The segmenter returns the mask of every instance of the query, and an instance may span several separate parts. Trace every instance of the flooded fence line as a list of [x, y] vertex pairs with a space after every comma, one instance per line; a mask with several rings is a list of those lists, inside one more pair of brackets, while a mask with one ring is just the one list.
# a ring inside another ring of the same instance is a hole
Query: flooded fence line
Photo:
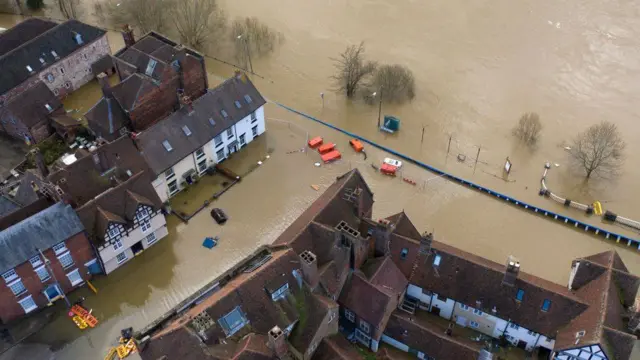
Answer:
[[593, 234], [602, 236], [606, 239], [614, 240], [618, 243], [626, 243], [627, 246], [634, 246], [640, 250], [640, 240], [629, 237], [588, 224], [579, 220], [538, 207], [485, 187], [459, 177], [413, 158], [370, 140], [336, 126], [290, 107], [280, 103], [274, 102], [277, 105], [289, 111], [316, 122], [346, 135], [364, 142], [379, 149], [394, 155], [402, 159], [466, 187], [485, 194], [538, 215], [561, 222], [571, 227], [582, 229]]

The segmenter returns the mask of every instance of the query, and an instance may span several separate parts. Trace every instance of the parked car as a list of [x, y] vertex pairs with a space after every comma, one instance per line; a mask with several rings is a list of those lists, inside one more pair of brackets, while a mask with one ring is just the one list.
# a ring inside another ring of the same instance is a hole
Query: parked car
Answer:
[[401, 161], [389, 158], [385, 158], [383, 162], [384, 163], [389, 165], [394, 166], [397, 168], [399, 168], [402, 166], [402, 162]]
[[227, 215], [226, 214], [222, 209], [218, 208], [213, 208], [210, 213], [212, 217], [218, 224], [223, 225], [228, 219]]

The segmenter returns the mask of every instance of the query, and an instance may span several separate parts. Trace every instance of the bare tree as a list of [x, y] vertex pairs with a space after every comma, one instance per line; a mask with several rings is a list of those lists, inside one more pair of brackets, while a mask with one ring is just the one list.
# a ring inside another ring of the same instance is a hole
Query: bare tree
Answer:
[[518, 137], [522, 142], [526, 144], [531, 146], [535, 144], [539, 137], [542, 130], [542, 124], [538, 114], [534, 112], [529, 113], [524, 113], [520, 118], [518, 123], [512, 131], [514, 136]]
[[604, 121], [590, 127], [585, 131], [577, 135], [573, 142], [573, 146], [570, 151], [571, 158], [574, 166], [584, 172], [586, 178], [589, 179], [593, 174], [603, 177], [611, 177], [617, 175], [623, 163], [624, 158], [623, 153], [626, 145], [616, 125], [610, 122]]
[[78, 19], [82, 14], [81, 6], [80, 4], [80, 0], [56, 0], [59, 9], [62, 15], [67, 19]]
[[[233, 21], [229, 35], [235, 47], [235, 56], [237, 60], [241, 62], [246, 66], [246, 61], [248, 56], [254, 56], [258, 57], [263, 56], [273, 51], [277, 46], [284, 41], [284, 37], [281, 33], [274, 30], [265, 24], [261, 22], [255, 17], [248, 17], [246, 18], [240, 18]], [[247, 54], [247, 51], [250, 51], [251, 55]]]
[[401, 103], [408, 100], [412, 100], [415, 96], [415, 80], [412, 72], [408, 67], [396, 64], [392, 65], [380, 65], [375, 71], [371, 80], [364, 89], [363, 94], [364, 99], [369, 102], [373, 102], [372, 93], [378, 91], [382, 87], [384, 101]]
[[139, 33], [145, 33], [151, 31], [166, 32], [168, 20], [166, 15], [172, 7], [173, 0], [102, 0], [95, 3], [94, 12], [100, 23], [105, 26], [115, 27], [119, 28], [125, 24], [129, 24]]
[[215, 0], [179, 0], [175, 2], [170, 15], [183, 44], [198, 50], [204, 50], [210, 40], [218, 37], [226, 27], [226, 22], [224, 14], [218, 7]]
[[337, 73], [332, 77], [339, 91], [346, 92], [347, 97], [352, 98], [356, 93], [359, 86], [364, 79], [375, 71], [377, 63], [371, 61], [367, 61], [364, 57], [364, 42], [361, 42], [358, 46], [354, 45], [348, 46], [346, 50], [340, 54], [340, 58], [332, 58], [335, 64]]

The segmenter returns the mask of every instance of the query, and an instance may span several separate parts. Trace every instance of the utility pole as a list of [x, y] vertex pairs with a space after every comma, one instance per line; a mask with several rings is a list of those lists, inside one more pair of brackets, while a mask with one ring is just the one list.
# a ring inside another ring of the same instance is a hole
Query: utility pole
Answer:
[[51, 276], [54, 280], [55, 284], [58, 288], [58, 290], [62, 293], [61, 295], [65, 300], [66, 303], [69, 308], [71, 307], [71, 304], [59, 283], [50, 265], [49, 261], [45, 256], [44, 254], [39, 248], [37, 249], [43, 259], [45, 265]]
[[243, 35], [238, 35], [237, 38], [243, 41], [245, 46], [245, 49], [248, 59], [250, 70], [251, 73], [254, 73], [251, 59], [249, 46], [246, 37], [243, 37]]
[[380, 86], [379, 93], [380, 91], [379, 102], [379, 106], [378, 123], [378, 129], [380, 129], [381, 125], [381, 115], [382, 99], [383, 95], [382, 90], [382, 86]]
[[423, 125], [422, 128], [421, 144], [422, 145], [424, 139], [425, 125]]
[[474, 169], [473, 173], [475, 174], [476, 167], [478, 162], [479, 156], [481, 150], [481, 146], [479, 146], [474, 165]]
[[448, 156], [448, 155], [450, 151], [450, 146], [452, 138], [452, 135], [450, 135], [449, 138], [447, 152], [447, 158]]
[[322, 100], [322, 109], [324, 109], [324, 92], [322, 92], [321, 91], [320, 96]]

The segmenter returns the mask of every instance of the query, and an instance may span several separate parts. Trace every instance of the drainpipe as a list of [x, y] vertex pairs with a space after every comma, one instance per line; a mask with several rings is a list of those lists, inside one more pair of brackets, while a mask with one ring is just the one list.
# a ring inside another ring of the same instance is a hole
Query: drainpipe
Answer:
[[503, 331], [502, 332], [502, 336], [505, 336], [507, 330], [511, 322], [509, 321], [507, 321], [507, 323]]
[[432, 291], [432, 293], [429, 306], [429, 312], [431, 312], [433, 305], [433, 300], [434, 294]]
[[541, 334], [538, 334], [538, 336], [533, 347], [535, 349], [537, 346], [538, 348], [538, 343], [541, 336]]
[[449, 318], [449, 321], [451, 321], [453, 317], [453, 314], [456, 308], [457, 303], [458, 302], [454, 300], [454, 304], [451, 314]]

